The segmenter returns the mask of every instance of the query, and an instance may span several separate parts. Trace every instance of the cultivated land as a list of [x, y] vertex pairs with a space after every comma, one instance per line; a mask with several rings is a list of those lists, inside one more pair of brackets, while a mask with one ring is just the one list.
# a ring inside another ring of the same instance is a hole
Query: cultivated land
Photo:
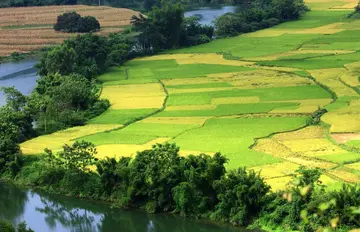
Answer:
[[[98, 79], [103, 82], [103, 97], [111, 100], [112, 106], [106, 113], [90, 121], [88, 125], [33, 139], [21, 145], [25, 154], [40, 154], [45, 147], [57, 150], [61, 148], [62, 143], [85, 139], [97, 145], [99, 153], [97, 157], [114, 156], [134, 156], [138, 150], [146, 149], [159, 142], [176, 142], [181, 148], [182, 155], [221, 152], [229, 158], [228, 169], [244, 166], [260, 171], [274, 190], [284, 188], [292, 173], [301, 165], [308, 167], [319, 167], [325, 170], [321, 180], [332, 188], [336, 188], [343, 182], [354, 183], [360, 181], [360, 81], [360, 53], [358, 49], [360, 42], [360, 21], [349, 20], [345, 16], [351, 12], [357, 1], [347, 0], [310, 0], [306, 3], [313, 9], [300, 20], [282, 24], [277, 27], [227, 39], [216, 40], [208, 44], [169, 52], [166, 54], [136, 59], [125, 64], [125, 67], [113, 68]], [[311, 114], [323, 107], [329, 111], [322, 116], [320, 125], [307, 126]]]
[[74, 36], [77, 34], [72, 34], [57, 32], [54, 31], [53, 26], [56, 22], [57, 16], [66, 12], [76, 11], [83, 16], [93, 16], [97, 18], [101, 26], [101, 31], [97, 33], [107, 35], [112, 32], [119, 32], [126, 26], [130, 25], [130, 20], [133, 15], [138, 15], [139, 13], [132, 10], [119, 8], [76, 5], [74, 6], [53, 6], [31, 7], [9, 8], [0, 8], [0, 56], [7, 56], [14, 52], [24, 53], [39, 49], [43, 47], [62, 43], [64, 39]]

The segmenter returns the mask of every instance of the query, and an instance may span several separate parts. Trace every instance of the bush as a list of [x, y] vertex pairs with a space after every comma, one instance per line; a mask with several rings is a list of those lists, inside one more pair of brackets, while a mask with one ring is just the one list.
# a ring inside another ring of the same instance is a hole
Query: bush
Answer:
[[14, 227], [11, 223], [6, 221], [0, 220], [0, 232], [35, 232], [29, 228], [27, 228], [27, 226], [25, 222], [19, 223], [16, 229]]
[[71, 13], [65, 13], [57, 17], [57, 21], [55, 25], [54, 26], [54, 30], [69, 33], [83, 33], [94, 32], [100, 30], [100, 25], [98, 21], [95, 17], [89, 16], [81, 17], [78, 13], [74, 12], [69, 12]]

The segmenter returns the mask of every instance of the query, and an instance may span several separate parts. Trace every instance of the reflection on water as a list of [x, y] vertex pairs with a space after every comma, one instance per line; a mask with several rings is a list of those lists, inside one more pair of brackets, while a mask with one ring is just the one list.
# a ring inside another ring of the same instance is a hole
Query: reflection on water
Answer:
[[197, 16], [201, 17], [199, 23], [203, 25], [213, 25], [213, 21], [218, 17], [222, 15], [230, 12], [235, 13], [239, 11], [239, 8], [235, 6], [222, 6], [217, 8], [211, 7], [201, 7], [193, 10], [187, 11], [185, 13], [185, 17]]
[[[0, 87], [9, 87], [13, 86], [21, 92], [26, 95], [30, 94], [36, 85], [36, 81], [37, 77], [36, 73], [37, 71], [33, 66], [38, 62], [34, 60], [30, 60], [28, 61], [23, 61], [12, 63], [8, 63], [0, 64]], [[4, 96], [0, 91], [0, 106], [5, 105], [5, 100]]]
[[172, 215], [149, 215], [141, 211], [127, 211], [112, 209], [107, 205], [95, 202], [83, 200], [75, 198], [51, 195], [43, 192], [40, 193], [26, 190], [22, 190], [14, 186], [0, 183], [0, 218], [6, 219], [16, 224], [22, 221], [26, 221], [29, 226], [36, 232], [118, 232], [216, 232], [244, 232], [248, 230], [238, 228], [216, 225], [203, 222], [195, 221]]

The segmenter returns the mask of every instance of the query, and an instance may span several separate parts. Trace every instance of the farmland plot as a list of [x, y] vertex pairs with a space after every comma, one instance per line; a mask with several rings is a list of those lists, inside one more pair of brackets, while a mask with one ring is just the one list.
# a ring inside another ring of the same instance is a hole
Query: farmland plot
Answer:
[[[154, 143], [174, 142], [181, 147], [181, 155], [222, 152], [229, 160], [226, 168], [233, 169], [243, 165], [260, 172], [274, 190], [283, 189], [290, 176], [300, 166], [324, 169], [321, 180], [331, 188], [339, 187], [342, 182], [354, 183], [359, 181], [360, 142], [360, 98], [359, 94], [360, 84], [360, 53], [356, 51], [360, 44], [360, 35], [359, 20], [351, 21], [345, 17], [356, 3], [351, 0], [306, 0], [311, 9], [301, 20], [285, 23], [276, 27], [236, 37], [216, 40], [210, 43], [188, 48], [169, 51], [165, 54], [141, 58], [127, 62], [124, 66], [112, 68], [98, 79], [103, 83], [103, 97], [109, 99], [112, 105], [108, 111], [89, 122], [88, 126], [102, 126], [109, 128], [94, 132], [86, 131], [68, 140], [59, 140], [59, 144], [53, 146], [51, 142], [56, 134], [32, 140], [22, 145], [24, 154], [31, 154], [33, 148], [38, 154], [44, 147], [58, 147], [63, 142], [69, 142], [84, 139], [94, 143], [98, 149], [98, 158], [110, 157], [134, 156], [137, 151], [150, 148]], [[315, 113], [326, 108], [318, 123]]]

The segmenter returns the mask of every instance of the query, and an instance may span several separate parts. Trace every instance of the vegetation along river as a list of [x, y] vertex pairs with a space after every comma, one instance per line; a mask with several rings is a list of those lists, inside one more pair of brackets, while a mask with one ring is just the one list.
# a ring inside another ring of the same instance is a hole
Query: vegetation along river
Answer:
[[159, 215], [151, 215], [141, 211], [127, 211], [110, 208], [107, 204], [89, 201], [81, 199], [47, 194], [43, 192], [37, 192], [21, 189], [12, 185], [0, 183], [0, 218], [8, 220], [15, 224], [24, 221], [36, 232], [71, 232], [75, 231], [88, 232], [245, 232], [249, 230], [227, 226], [216, 225], [201, 221], [187, 219], [179, 216], [161, 214]]
[[[96, 202], [75, 198], [53, 195], [42, 192], [33, 191], [25, 189], [21, 189], [12, 185], [0, 183], [0, 219], [5, 219], [11, 221], [14, 225], [24, 221], [36, 232], [66, 232], [70, 231], [95, 232], [163, 232], [244, 232], [249, 230], [227, 226], [217, 225], [202, 221], [192, 220], [177, 216], [161, 214], [162, 215], [150, 215], [141, 211], [127, 211], [116, 209], [112, 209], [108, 204]], [[26, 95], [30, 94], [33, 89], [36, 85], [37, 71], [34, 67], [36, 60], [25, 60], [25, 61], [5, 63], [0, 64], [0, 87], [8, 87], [13, 86]], [[215, 7], [203, 7], [186, 12], [184, 16], [188, 17], [197, 15], [201, 17], [200, 24], [211, 24], [215, 18], [229, 12], [237, 12], [237, 8], [231, 6]], [[4, 95], [0, 92], [0, 106], [4, 105], [5, 101]]]

